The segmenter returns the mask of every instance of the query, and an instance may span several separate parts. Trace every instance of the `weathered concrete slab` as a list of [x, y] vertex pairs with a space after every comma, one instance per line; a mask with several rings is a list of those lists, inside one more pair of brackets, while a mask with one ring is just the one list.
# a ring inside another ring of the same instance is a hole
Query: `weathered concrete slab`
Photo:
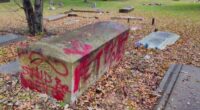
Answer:
[[169, 69], [161, 83], [161, 84], [158, 90], [159, 91], [161, 92], [162, 96], [159, 101], [157, 107], [156, 105], [155, 110], [199, 110], [200, 108], [200, 68], [194, 67], [195, 66], [183, 65], [172, 65]]
[[46, 17], [44, 17], [45, 20], [50, 21], [55, 21], [61, 19], [62, 19], [68, 16], [67, 14], [59, 14], [57, 15], [53, 15]]
[[180, 37], [179, 35], [172, 33], [168, 32], [164, 32], [158, 31], [159, 32], [154, 32], [150, 34], [141, 40], [140, 39], [139, 43], [147, 48], [159, 49], [162, 50], [166, 48], [166, 46], [174, 44]]
[[8, 34], [4, 35], [0, 35], [0, 46], [1, 46], [11, 43], [19, 41], [25, 40], [26, 38], [22, 36], [13, 34]]
[[111, 66], [119, 62], [123, 55], [125, 46], [125, 43], [128, 38], [129, 28], [125, 26], [112, 22], [101, 22], [89, 25], [75, 30], [63, 36], [59, 37], [53, 37], [49, 39], [45, 39], [38, 42], [34, 44], [20, 47], [18, 50], [20, 60], [21, 70], [20, 77], [22, 86], [42, 93], [46, 93], [51, 96], [58, 100], [63, 100], [68, 103], [73, 102], [91, 85], [95, 83], [109, 68]]
[[130, 12], [134, 10], [134, 7], [130, 6], [129, 6], [119, 9], [119, 12], [122, 13], [126, 13]]
[[72, 12], [76, 12], [89, 13], [109, 13], [109, 11], [104, 11], [100, 9], [96, 9], [96, 7], [94, 11], [94, 9], [86, 10], [79, 9], [81, 10], [76, 9], [72, 9], [68, 11], [65, 11], [64, 14], [68, 14]]
[[17, 61], [12, 61], [7, 64], [1, 65], [0, 68], [0, 73], [3, 73], [14, 74], [18, 73], [20, 70], [19, 60], [15, 60]]
[[93, 10], [82, 10], [74, 9], [69, 10], [72, 12], [78, 12], [91, 13], [105, 13], [105, 12], [99, 9], [95, 10], [91, 9]]

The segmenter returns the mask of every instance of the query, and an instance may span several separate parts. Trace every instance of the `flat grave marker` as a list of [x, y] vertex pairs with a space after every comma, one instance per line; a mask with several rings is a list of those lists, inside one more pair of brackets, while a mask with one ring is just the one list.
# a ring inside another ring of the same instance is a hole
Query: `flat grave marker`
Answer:
[[166, 32], [156, 31], [158, 32], [154, 32], [148, 35], [144, 38], [138, 42], [140, 44], [146, 47], [146, 48], [150, 48], [163, 50], [164, 49], [169, 45], [171, 45], [175, 43], [180, 37], [180, 36], [174, 33]]
[[12, 61], [6, 64], [0, 66], [0, 73], [4, 73], [13, 74], [18, 73], [20, 70], [19, 60], [15, 60], [17, 61]]
[[134, 10], [134, 7], [130, 6], [126, 6], [128, 7], [124, 7], [120, 9], [119, 10], [120, 13], [128, 13]]
[[173, 64], [175, 65], [171, 65], [169, 69], [166, 73], [163, 79], [160, 84], [159, 88], [157, 90], [161, 95], [156, 106], [155, 106], [154, 110], [200, 110], [200, 68], [189, 65]]
[[11, 34], [7, 34], [3, 35], [0, 35], [0, 46], [1, 46], [11, 43], [21, 41], [27, 39], [24, 37], [19, 35]]

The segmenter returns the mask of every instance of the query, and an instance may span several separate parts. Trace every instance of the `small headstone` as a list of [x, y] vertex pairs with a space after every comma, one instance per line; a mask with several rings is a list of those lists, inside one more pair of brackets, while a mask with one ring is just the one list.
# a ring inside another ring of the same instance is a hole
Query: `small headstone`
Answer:
[[54, 6], [55, 5], [54, 0], [49, 0], [49, 4], [50, 6]]
[[61, 2], [58, 2], [58, 7], [60, 7], [60, 8], [64, 6], [63, 2], [59, 1]]
[[134, 10], [134, 7], [130, 6], [129, 6], [119, 9], [119, 12], [122, 13], [126, 13], [130, 12]]
[[91, 5], [92, 8], [96, 8], [96, 2], [92, 3], [92, 7]]
[[18, 73], [20, 69], [18, 68], [20, 68], [19, 65], [19, 61], [17, 60], [15, 61], [10, 62], [7, 64], [3, 64], [5, 65], [0, 66], [0, 73], [5, 73], [14, 74]]
[[0, 35], [0, 46], [1, 46], [14, 42], [25, 40], [26, 38], [22, 36], [13, 34], [7, 34], [5, 35]]
[[167, 32], [163, 32], [159, 31], [158, 32], [154, 32], [150, 34], [141, 40], [140, 39], [139, 43], [147, 48], [159, 49], [162, 50], [166, 48], [166, 46], [174, 44], [180, 37], [180, 36], [174, 33]]
[[49, 0], [49, 8], [47, 9], [51, 10], [55, 10], [57, 8], [54, 7], [55, 3], [54, 0]]
[[49, 9], [50, 10], [54, 10], [57, 9], [53, 6], [50, 6]]

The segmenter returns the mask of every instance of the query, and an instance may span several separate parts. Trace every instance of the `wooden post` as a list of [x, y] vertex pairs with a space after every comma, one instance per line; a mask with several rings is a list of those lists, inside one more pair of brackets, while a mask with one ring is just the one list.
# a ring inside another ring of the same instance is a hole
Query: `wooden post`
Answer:
[[152, 18], [152, 25], [156, 24], [155, 23], [155, 18]]

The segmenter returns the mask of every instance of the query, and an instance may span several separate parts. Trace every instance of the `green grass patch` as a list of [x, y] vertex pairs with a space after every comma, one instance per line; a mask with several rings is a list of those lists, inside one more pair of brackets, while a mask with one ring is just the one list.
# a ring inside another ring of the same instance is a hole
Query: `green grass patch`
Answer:
[[[83, 0], [59, 0], [62, 1], [64, 3], [64, 7], [62, 8], [58, 8], [54, 11], [50, 11], [48, 10], [49, 6], [49, 0], [45, 0], [44, 6], [44, 10], [45, 14], [54, 14], [69, 10], [70, 9], [72, 8], [77, 9], [91, 9], [91, 5], [94, 3], [96, 3], [97, 8], [99, 8], [105, 10], [113, 11], [118, 12], [118, 9], [123, 7], [126, 6], [134, 6], [135, 8], [136, 9], [132, 12], [135, 13], [140, 13], [145, 15], [158, 16], [166, 16], [180, 18], [185, 18], [199, 21], [200, 15], [200, 3], [193, 3], [193, 0], [181, 0], [177, 1], [169, 0], [110, 0], [106, 1], [100, 0], [89, 0], [89, 3], [84, 3]], [[0, 6], [0, 12], [8, 10], [19, 7], [12, 1], [13, 2], [7, 3], [1, 3]], [[153, 2], [161, 3], [163, 5], [161, 6], [147, 6], [142, 4], [146, 3], [150, 3]], [[55, 0], [53, 1], [57, 2], [59, 1]], [[57, 7], [57, 6], [58, 5], [54, 6]]]
[[176, 1], [175, 3], [167, 4], [163, 4], [163, 6], [144, 6], [140, 7], [141, 11], [140, 9], [141, 13], [142, 11], [149, 12], [154, 16], [164, 16], [180, 18], [186, 19], [199, 20], [200, 16], [200, 4], [198, 3], [187, 3], [183, 2], [183, 3], [178, 2], [178, 4]]

